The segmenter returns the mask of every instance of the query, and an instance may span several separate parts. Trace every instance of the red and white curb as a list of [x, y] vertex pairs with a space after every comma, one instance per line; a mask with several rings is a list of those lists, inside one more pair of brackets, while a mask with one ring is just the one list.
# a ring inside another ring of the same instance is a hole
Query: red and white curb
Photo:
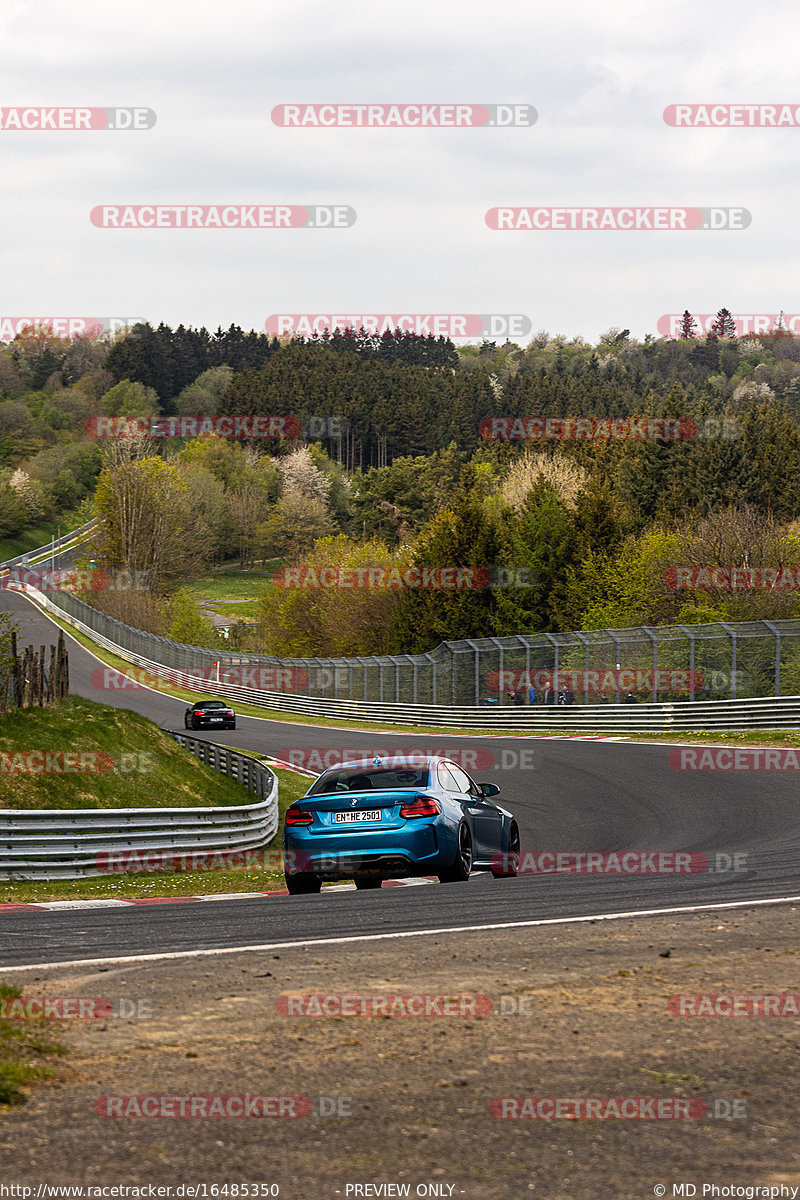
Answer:
[[[271, 890], [195, 896], [148, 897], [125, 899], [111, 898], [33, 902], [18, 902], [0, 903], [0, 912], [36, 910], [41, 911], [64, 911], [194, 902], [206, 902], [280, 896], [285, 896], [289, 894], [285, 888]], [[421, 886], [438, 882], [435, 877], [423, 877], [404, 880], [383, 880], [382, 888]], [[355, 890], [355, 884], [345, 883], [324, 888], [324, 892], [346, 892]]]

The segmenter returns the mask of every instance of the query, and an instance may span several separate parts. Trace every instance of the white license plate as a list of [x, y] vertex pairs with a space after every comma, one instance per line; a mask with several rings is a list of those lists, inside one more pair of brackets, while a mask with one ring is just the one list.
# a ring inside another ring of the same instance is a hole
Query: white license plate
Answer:
[[211, 717], [210, 719], [212, 723], [215, 722], [222, 722], [224, 718], [222, 717]]
[[381, 810], [350, 810], [333, 813], [333, 823], [359, 823], [380, 821], [381, 817]]

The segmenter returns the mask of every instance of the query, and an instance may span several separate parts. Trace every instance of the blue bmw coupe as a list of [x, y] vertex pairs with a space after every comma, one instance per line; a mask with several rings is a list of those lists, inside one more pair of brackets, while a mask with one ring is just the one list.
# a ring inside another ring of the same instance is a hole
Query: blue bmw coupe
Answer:
[[437, 875], [441, 882], [464, 881], [473, 870], [491, 871], [496, 877], [516, 875], [520, 848], [519, 826], [511, 813], [493, 802], [500, 788], [492, 783], [476, 784], [458, 765], [442, 757], [406, 758], [387, 756], [343, 762], [323, 771], [303, 798], [292, 803], [286, 812], [283, 832], [284, 866], [287, 889], [292, 895], [319, 892], [323, 881], [353, 878], [358, 889], [380, 887], [384, 878]]

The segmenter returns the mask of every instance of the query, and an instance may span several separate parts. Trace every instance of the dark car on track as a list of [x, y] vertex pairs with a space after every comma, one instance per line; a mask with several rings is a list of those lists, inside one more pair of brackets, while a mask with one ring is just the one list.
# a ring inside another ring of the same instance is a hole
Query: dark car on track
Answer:
[[218, 700], [208, 700], [192, 705], [185, 710], [184, 723], [186, 728], [195, 730], [205, 727], [236, 729], [235, 712], [225, 703]]
[[303, 797], [290, 805], [285, 814], [283, 841], [286, 886], [291, 894], [319, 892], [323, 881], [353, 878], [358, 889], [380, 887], [383, 880], [404, 876], [437, 876], [442, 883], [467, 880], [472, 870], [489, 871], [496, 877], [516, 875], [520, 845], [519, 827], [512, 814], [492, 801], [501, 789], [493, 783], [475, 783], [457, 764], [437, 756], [395, 761], [389, 756], [340, 763], [323, 772]]

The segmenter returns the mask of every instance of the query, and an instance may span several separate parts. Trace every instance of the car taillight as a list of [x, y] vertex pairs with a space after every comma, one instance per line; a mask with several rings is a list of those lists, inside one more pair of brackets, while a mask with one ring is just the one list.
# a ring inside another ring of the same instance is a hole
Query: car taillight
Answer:
[[422, 795], [414, 797], [412, 800], [402, 803], [400, 807], [400, 816], [406, 818], [420, 818], [434, 816], [441, 813], [441, 806], [438, 800], [432, 797]]
[[308, 825], [312, 823], [313, 819], [313, 815], [309, 810], [293, 809], [289, 808], [286, 813], [285, 822], [286, 826], [301, 825]]
[[205, 715], [204, 710], [194, 710], [193, 712], [193, 716], [201, 717]]

